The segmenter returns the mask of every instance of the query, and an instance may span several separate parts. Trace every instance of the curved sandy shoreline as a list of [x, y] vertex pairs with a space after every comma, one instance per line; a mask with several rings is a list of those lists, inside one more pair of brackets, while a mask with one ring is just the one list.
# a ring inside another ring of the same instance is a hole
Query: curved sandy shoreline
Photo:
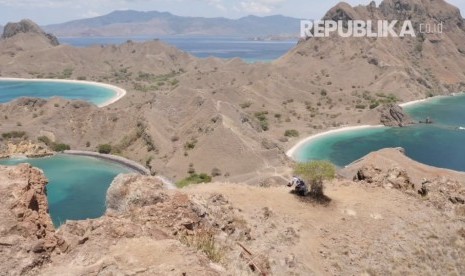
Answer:
[[[130, 169], [134, 170], [143, 175], [151, 176], [151, 171], [140, 164], [136, 162], [126, 158], [119, 156], [107, 154], [101, 154], [97, 152], [85, 151], [72, 150], [64, 151], [64, 154], [80, 156], [84, 156], [97, 158], [117, 163], [130, 168]], [[158, 179], [163, 183], [166, 189], [171, 190], [177, 189], [176, 185], [172, 181], [167, 178], [163, 176], [154, 176]]]
[[136, 162], [120, 156], [105, 154], [101, 154], [96, 152], [86, 151], [70, 150], [66, 150], [68, 151], [64, 151], [64, 154], [80, 156], [94, 157], [108, 161], [111, 161], [120, 164], [129, 168], [135, 171], [144, 175], [151, 175], [150, 170], [149, 170], [140, 164]]
[[381, 128], [386, 126], [380, 125], [362, 125], [360, 126], [351, 126], [334, 129], [315, 134], [301, 140], [290, 149], [286, 152], [286, 155], [291, 158], [294, 158], [294, 155], [296, 151], [304, 145], [318, 138], [319, 138], [336, 133], [346, 132], [349, 131], [365, 129], [372, 128]]
[[0, 82], [1, 80], [8, 81], [14, 81], [37, 82], [49, 82], [68, 83], [85, 84], [90, 85], [97, 86], [109, 89], [115, 92], [115, 96], [107, 101], [101, 104], [97, 105], [99, 108], [107, 106], [116, 102], [122, 98], [128, 93], [125, 89], [109, 84], [102, 83], [89, 81], [71, 80], [59, 79], [36, 79], [14, 78], [8, 78], [0, 77]]
[[463, 95], [465, 94], [465, 92], [460, 92], [456, 93], [453, 93], [449, 95], [440, 95], [423, 99], [415, 100], [399, 104], [400, 107], [405, 107], [418, 104], [437, 99], [441, 98], [458, 96]]
[[[370, 128], [375, 128], [386, 127], [382, 125], [362, 125], [360, 126], [351, 126], [325, 131], [308, 137], [300, 141], [291, 148], [286, 153], [287, 156], [293, 159], [296, 152], [299, 148], [317, 138], [328, 135], [336, 133], [349, 131], [365, 129]], [[400, 107], [405, 107], [423, 103], [430, 100], [437, 99], [443, 97], [447, 97], [463, 95], [465, 94], [465, 92], [460, 92], [458, 93], [454, 93], [450, 95], [441, 95], [433, 97], [422, 99], [407, 102], [399, 104]]]

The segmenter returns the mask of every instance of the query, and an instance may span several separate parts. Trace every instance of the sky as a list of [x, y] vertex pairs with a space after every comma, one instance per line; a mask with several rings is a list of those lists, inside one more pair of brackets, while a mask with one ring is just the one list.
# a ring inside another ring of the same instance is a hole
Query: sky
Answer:
[[[28, 17], [41, 25], [60, 23], [72, 20], [93, 17], [107, 14], [115, 10], [125, 10], [129, 9], [143, 11], [155, 10], [160, 11], [167, 11], [177, 15], [186, 16], [217, 17], [238, 18], [243, 16], [252, 15], [264, 16], [268, 15], [279, 14], [305, 19], [320, 19], [325, 12], [341, 1], [335, 0], [0, 0], [0, 24], [4, 25], [8, 22], [15, 22]], [[463, 16], [465, 11], [465, 0], [446, 0], [450, 3], [460, 8]], [[351, 5], [368, 4], [371, 0], [347, 0]], [[382, 0], [377, 0], [378, 4]]]

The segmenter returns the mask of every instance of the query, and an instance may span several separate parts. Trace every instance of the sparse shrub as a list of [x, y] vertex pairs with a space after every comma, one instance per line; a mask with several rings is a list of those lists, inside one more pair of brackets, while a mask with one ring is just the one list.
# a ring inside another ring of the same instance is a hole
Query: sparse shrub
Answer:
[[98, 152], [102, 154], [107, 154], [111, 153], [112, 149], [112, 146], [108, 144], [103, 144], [98, 146]]
[[377, 101], [373, 102], [372, 102], [369, 107], [371, 109], [373, 109], [379, 106], [379, 102]]
[[221, 170], [218, 168], [213, 168], [211, 174], [213, 177], [221, 176], [222, 174]]
[[39, 142], [41, 142], [48, 146], [52, 144], [52, 141], [46, 136], [41, 136], [37, 138]]
[[3, 135], [1, 136], [5, 139], [22, 138], [26, 137], [26, 132], [22, 131], [12, 131], [10, 132], [1, 134]]
[[66, 150], [70, 150], [70, 146], [67, 144], [61, 143], [57, 143], [59, 144], [53, 144], [52, 149], [54, 151], [58, 152], [62, 152]]
[[189, 150], [193, 150], [195, 147], [197, 143], [197, 139], [193, 138], [193, 139], [190, 140], [192, 141], [189, 141], [184, 144], [184, 148], [186, 151]]
[[247, 102], [241, 103], [239, 106], [243, 109], [249, 108], [252, 104], [253, 103], [249, 101]]
[[294, 129], [290, 129], [292, 130], [286, 130], [284, 134], [285, 137], [299, 137], [300, 135], [298, 131]]
[[302, 177], [305, 181], [311, 185], [311, 189], [310, 193], [313, 197], [318, 198], [324, 198], [324, 181], [334, 179], [336, 175], [336, 171], [335, 166], [331, 163], [327, 161], [312, 161], [310, 162], [297, 164], [294, 170], [294, 174]]
[[209, 183], [212, 181], [212, 177], [205, 173], [199, 173], [201, 174], [193, 173], [188, 177], [176, 183], [176, 185], [180, 188], [182, 188], [192, 184]]
[[254, 114], [257, 119], [259, 120], [260, 126], [263, 131], [265, 131], [269, 130], [268, 117], [267, 119], [268, 111], [263, 111], [261, 112], [257, 112]]
[[90, 147], [91, 144], [89, 140], [88, 142], [87, 140], [86, 145], [87, 148]]
[[223, 257], [223, 251], [218, 248], [216, 242], [214, 234], [211, 230], [201, 229], [197, 229], [192, 235], [184, 234], [181, 238], [181, 242], [190, 247], [196, 248], [198, 250], [206, 254], [207, 257], [212, 261], [217, 263], [221, 261]]

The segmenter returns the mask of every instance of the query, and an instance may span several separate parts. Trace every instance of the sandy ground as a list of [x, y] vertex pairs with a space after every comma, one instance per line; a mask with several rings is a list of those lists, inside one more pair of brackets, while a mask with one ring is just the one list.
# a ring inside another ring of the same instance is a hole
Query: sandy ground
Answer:
[[127, 94], [126, 90], [116, 86], [108, 84], [96, 82], [86, 81], [71, 80], [53, 79], [34, 79], [14, 78], [0, 78], [0, 81], [17, 81], [40, 82], [49, 82], [70, 83], [85, 84], [97, 86], [109, 89], [114, 91], [115, 92], [115, 96], [107, 101], [97, 106], [99, 107], [103, 107], [107, 106], [116, 102], [122, 98]]

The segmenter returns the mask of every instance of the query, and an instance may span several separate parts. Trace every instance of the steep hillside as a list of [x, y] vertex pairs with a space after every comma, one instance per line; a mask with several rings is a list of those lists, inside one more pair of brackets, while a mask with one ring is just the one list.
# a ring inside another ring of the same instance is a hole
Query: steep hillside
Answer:
[[[458, 9], [442, 0], [384, 0], [378, 7], [373, 3], [369, 5], [353, 7], [345, 3], [338, 4], [325, 15], [324, 20], [397, 20], [401, 22], [405, 20], [411, 20], [417, 35], [416, 37], [407, 36], [403, 38], [343, 38], [335, 34], [328, 38], [310, 38], [302, 42], [294, 49], [279, 61], [279, 65], [284, 67], [288, 72], [298, 78], [313, 78], [323, 71], [327, 72], [331, 84], [327, 88], [330, 93], [338, 93], [339, 88], [352, 93], [361, 93], [367, 90], [373, 98], [375, 93], [393, 93], [401, 99], [413, 99], [431, 95], [444, 94], [465, 90], [465, 50], [463, 46], [465, 42], [465, 23]], [[443, 22], [443, 33], [421, 34], [420, 24], [428, 24], [432, 27]], [[402, 25], [398, 24], [397, 33]]]
[[140, 35], [210, 35], [250, 37], [276, 35], [290, 35], [297, 36], [299, 31], [300, 21], [299, 19], [277, 15], [264, 17], [250, 16], [238, 19], [216, 18], [188, 17], [177, 16], [167, 12], [150, 11], [146, 12], [127, 10], [125, 11], [115, 11], [109, 14], [93, 18], [77, 20], [64, 23], [46, 26], [44, 27], [48, 32], [52, 32], [58, 36], [117, 36]]

